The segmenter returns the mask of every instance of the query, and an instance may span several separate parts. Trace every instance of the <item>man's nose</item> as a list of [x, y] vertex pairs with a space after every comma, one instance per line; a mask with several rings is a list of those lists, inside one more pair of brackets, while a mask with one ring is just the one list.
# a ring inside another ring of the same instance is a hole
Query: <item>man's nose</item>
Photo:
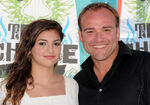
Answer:
[[101, 32], [97, 32], [96, 34], [96, 38], [95, 36], [97, 42], [99, 42], [103, 40], [103, 34]]

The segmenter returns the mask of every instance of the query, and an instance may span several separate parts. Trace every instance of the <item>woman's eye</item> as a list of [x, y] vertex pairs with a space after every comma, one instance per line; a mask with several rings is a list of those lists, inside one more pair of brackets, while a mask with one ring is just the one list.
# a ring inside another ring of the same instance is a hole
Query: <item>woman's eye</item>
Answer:
[[46, 43], [44, 42], [40, 42], [39, 45], [46, 45]]
[[59, 43], [54, 43], [55, 46], [59, 46], [61, 44]]

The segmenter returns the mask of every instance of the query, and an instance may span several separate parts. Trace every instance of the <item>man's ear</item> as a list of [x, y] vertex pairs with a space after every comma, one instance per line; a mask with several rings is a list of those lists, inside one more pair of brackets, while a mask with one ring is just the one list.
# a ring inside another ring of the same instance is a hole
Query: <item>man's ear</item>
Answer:
[[81, 43], [82, 41], [82, 33], [80, 29], [78, 32]]
[[119, 42], [120, 38], [120, 28], [117, 28], [117, 39]]

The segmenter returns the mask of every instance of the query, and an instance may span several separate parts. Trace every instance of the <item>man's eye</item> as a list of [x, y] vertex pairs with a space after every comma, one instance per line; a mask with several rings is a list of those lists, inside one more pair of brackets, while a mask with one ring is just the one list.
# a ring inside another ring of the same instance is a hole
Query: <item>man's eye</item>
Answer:
[[95, 31], [87, 31], [87, 33], [93, 33]]
[[112, 31], [110, 29], [107, 29], [103, 30], [107, 32], [108, 31]]
[[93, 31], [88, 31], [85, 33], [96, 33]]

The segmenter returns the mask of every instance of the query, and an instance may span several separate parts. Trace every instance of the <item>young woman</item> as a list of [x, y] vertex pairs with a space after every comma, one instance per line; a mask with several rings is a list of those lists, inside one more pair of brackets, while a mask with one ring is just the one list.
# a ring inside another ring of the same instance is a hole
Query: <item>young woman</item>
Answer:
[[40, 20], [35, 21], [28, 25], [24, 30], [21, 35], [20, 43], [16, 52], [14, 61], [11, 66], [10, 69], [8, 76], [5, 81], [1, 84], [0, 91], [0, 105], [54, 105], [78, 105], [78, 86], [75, 80], [71, 79], [55, 73], [54, 71], [60, 56], [61, 48], [61, 42], [64, 36], [63, 31], [62, 33], [62, 28], [59, 23], [53, 20], [40, 19]]

